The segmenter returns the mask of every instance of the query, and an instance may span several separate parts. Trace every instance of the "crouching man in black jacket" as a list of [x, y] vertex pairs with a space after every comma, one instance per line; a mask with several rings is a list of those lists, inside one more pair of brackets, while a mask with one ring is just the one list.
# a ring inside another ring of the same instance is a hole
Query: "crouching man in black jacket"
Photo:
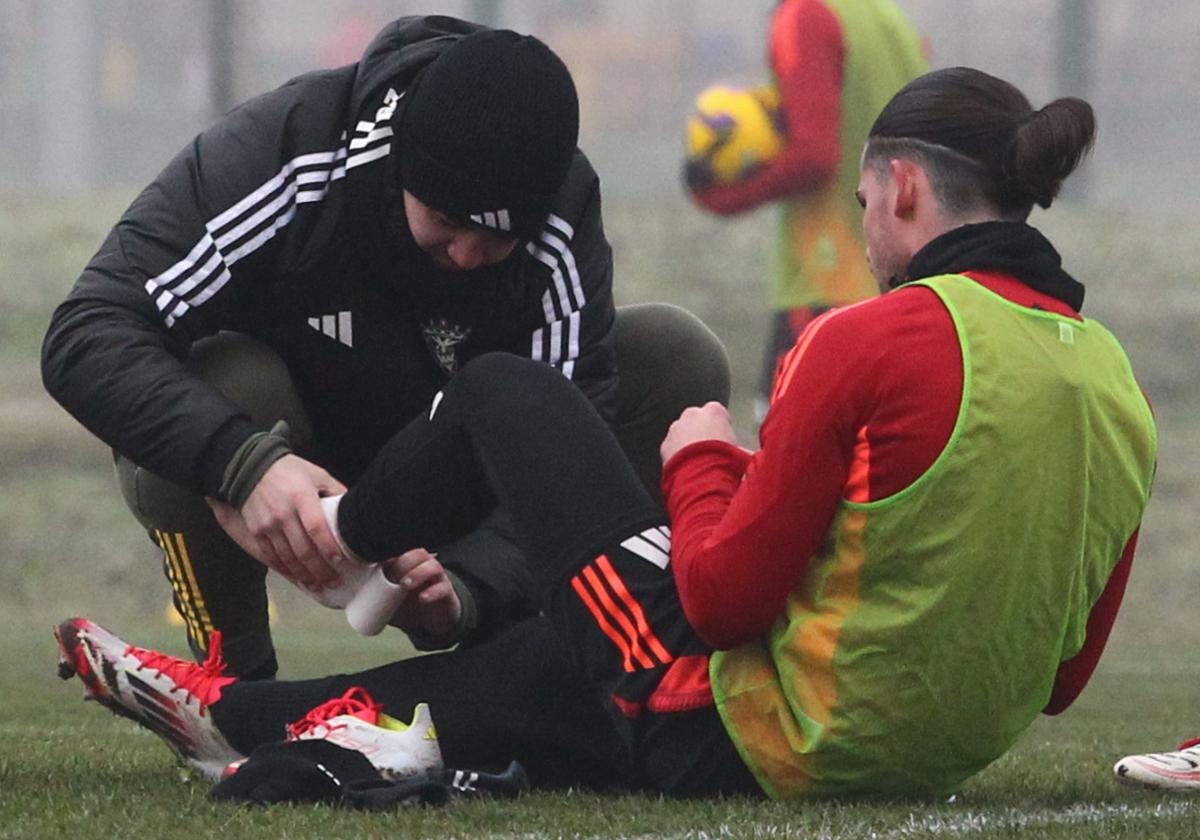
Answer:
[[[689, 314], [668, 306], [613, 307], [611, 251], [603, 233], [598, 178], [577, 145], [579, 102], [563, 61], [537, 39], [440, 16], [395, 20], [380, 33], [357, 65], [309, 73], [242, 105], [190, 143], [134, 201], [54, 314], [43, 348], [43, 378], [50, 393], [115, 452], [122, 493], [158, 545], [195, 656], [204, 657], [212, 631], [221, 629], [229, 670], [247, 678], [272, 677], [278, 668], [267, 617], [265, 577], [268, 568], [314, 593], [338, 584], [339, 545], [321, 512], [319, 497], [345, 492], [387, 440], [419, 413], [467, 360], [497, 350], [541, 360], [575, 383], [614, 429], [639, 473], [658, 498], [658, 443], [684, 406], [728, 398], [728, 366], [719, 340]], [[392, 576], [411, 590], [392, 621], [427, 650], [472, 641], [536, 609], [523, 565], [502, 560], [520, 553], [500, 509], [480, 529], [451, 545], [425, 547], [392, 560]]]

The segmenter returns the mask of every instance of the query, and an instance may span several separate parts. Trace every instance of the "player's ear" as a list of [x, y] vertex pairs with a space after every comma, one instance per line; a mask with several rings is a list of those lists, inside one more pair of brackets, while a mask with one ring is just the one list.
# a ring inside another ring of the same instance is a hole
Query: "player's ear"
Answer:
[[891, 160], [889, 164], [892, 186], [892, 211], [895, 216], [902, 218], [911, 217], [915, 212], [919, 199], [920, 185], [927, 182], [922, 168], [916, 163], [910, 160], [901, 158]]

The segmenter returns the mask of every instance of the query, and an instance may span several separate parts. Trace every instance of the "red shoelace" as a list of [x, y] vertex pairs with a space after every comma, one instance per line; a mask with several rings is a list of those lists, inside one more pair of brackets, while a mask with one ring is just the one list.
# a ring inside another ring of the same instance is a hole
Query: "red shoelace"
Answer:
[[210, 638], [208, 656], [202, 665], [161, 653], [129, 645], [125, 653], [136, 657], [140, 663], [138, 670], [149, 669], [165, 676], [175, 684], [171, 691], [184, 691], [201, 702], [199, 714], [204, 715], [208, 706], [218, 701], [225, 686], [237, 681], [237, 677], [225, 676], [225, 664], [221, 654], [222, 636], [220, 631], [214, 631]]
[[1189, 740], [1179, 745], [1179, 750], [1184, 750], [1196, 746], [1200, 746], [1200, 737]]
[[291, 738], [299, 738], [305, 733], [318, 726], [326, 726], [330, 719], [343, 715], [351, 715], [375, 726], [382, 711], [382, 705], [375, 702], [364, 688], [356, 686], [351, 688], [343, 695], [320, 704], [295, 723], [288, 726]]

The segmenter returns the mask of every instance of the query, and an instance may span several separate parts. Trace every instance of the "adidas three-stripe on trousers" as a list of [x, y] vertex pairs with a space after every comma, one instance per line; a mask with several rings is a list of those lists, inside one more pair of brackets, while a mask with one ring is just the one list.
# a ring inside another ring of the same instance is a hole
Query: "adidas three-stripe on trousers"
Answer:
[[585, 784], [628, 782], [683, 796], [758, 791], [713, 708], [707, 670], [709, 651], [686, 622], [672, 578], [666, 517], [644, 488], [609, 429], [578, 391], [553, 369], [511, 356], [494, 354], [472, 361], [453, 379], [426, 417], [418, 418], [391, 440], [340, 504], [339, 527], [350, 548], [368, 560], [379, 561], [417, 546], [442, 543], [474, 527], [498, 502], [511, 512], [540, 591], [544, 617], [523, 622], [506, 636], [471, 649], [400, 662], [363, 673], [301, 683], [238, 683], [214, 709], [215, 720], [241, 750], [279, 732], [275, 725], [351, 685], [363, 685], [393, 714], [404, 718], [415, 702], [429, 702], [448, 763], [469, 767], [518, 757], [540, 783]]

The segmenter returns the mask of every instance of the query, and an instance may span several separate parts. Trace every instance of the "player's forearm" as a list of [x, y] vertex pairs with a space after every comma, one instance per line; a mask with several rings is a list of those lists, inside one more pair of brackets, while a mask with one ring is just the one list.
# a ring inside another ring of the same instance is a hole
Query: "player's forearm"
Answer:
[[796, 147], [786, 149], [764, 169], [747, 180], [713, 187], [693, 194], [694, 201], [706, 210], [721, 215], [735, 215], [779, 199], [801, 196], [824, 185], [836, 174], [839, 152], [835, 144], [829, 147], [812, 149]]
[[732, 533], [724, 526], [729, 506], [741, 483], [750, 455], [736, 446], [716, 441], [704, 441], [681, 449], [664, 467], [664, 489], [672, 522], [672, 567], [686, 617], [702, 639], [717, 649], [726, 649], [748, 641], [768, 629], [782, 609], [789, 586], [780, 587], [775, 568], [756, 551], [754, 529], [734, 529]]

